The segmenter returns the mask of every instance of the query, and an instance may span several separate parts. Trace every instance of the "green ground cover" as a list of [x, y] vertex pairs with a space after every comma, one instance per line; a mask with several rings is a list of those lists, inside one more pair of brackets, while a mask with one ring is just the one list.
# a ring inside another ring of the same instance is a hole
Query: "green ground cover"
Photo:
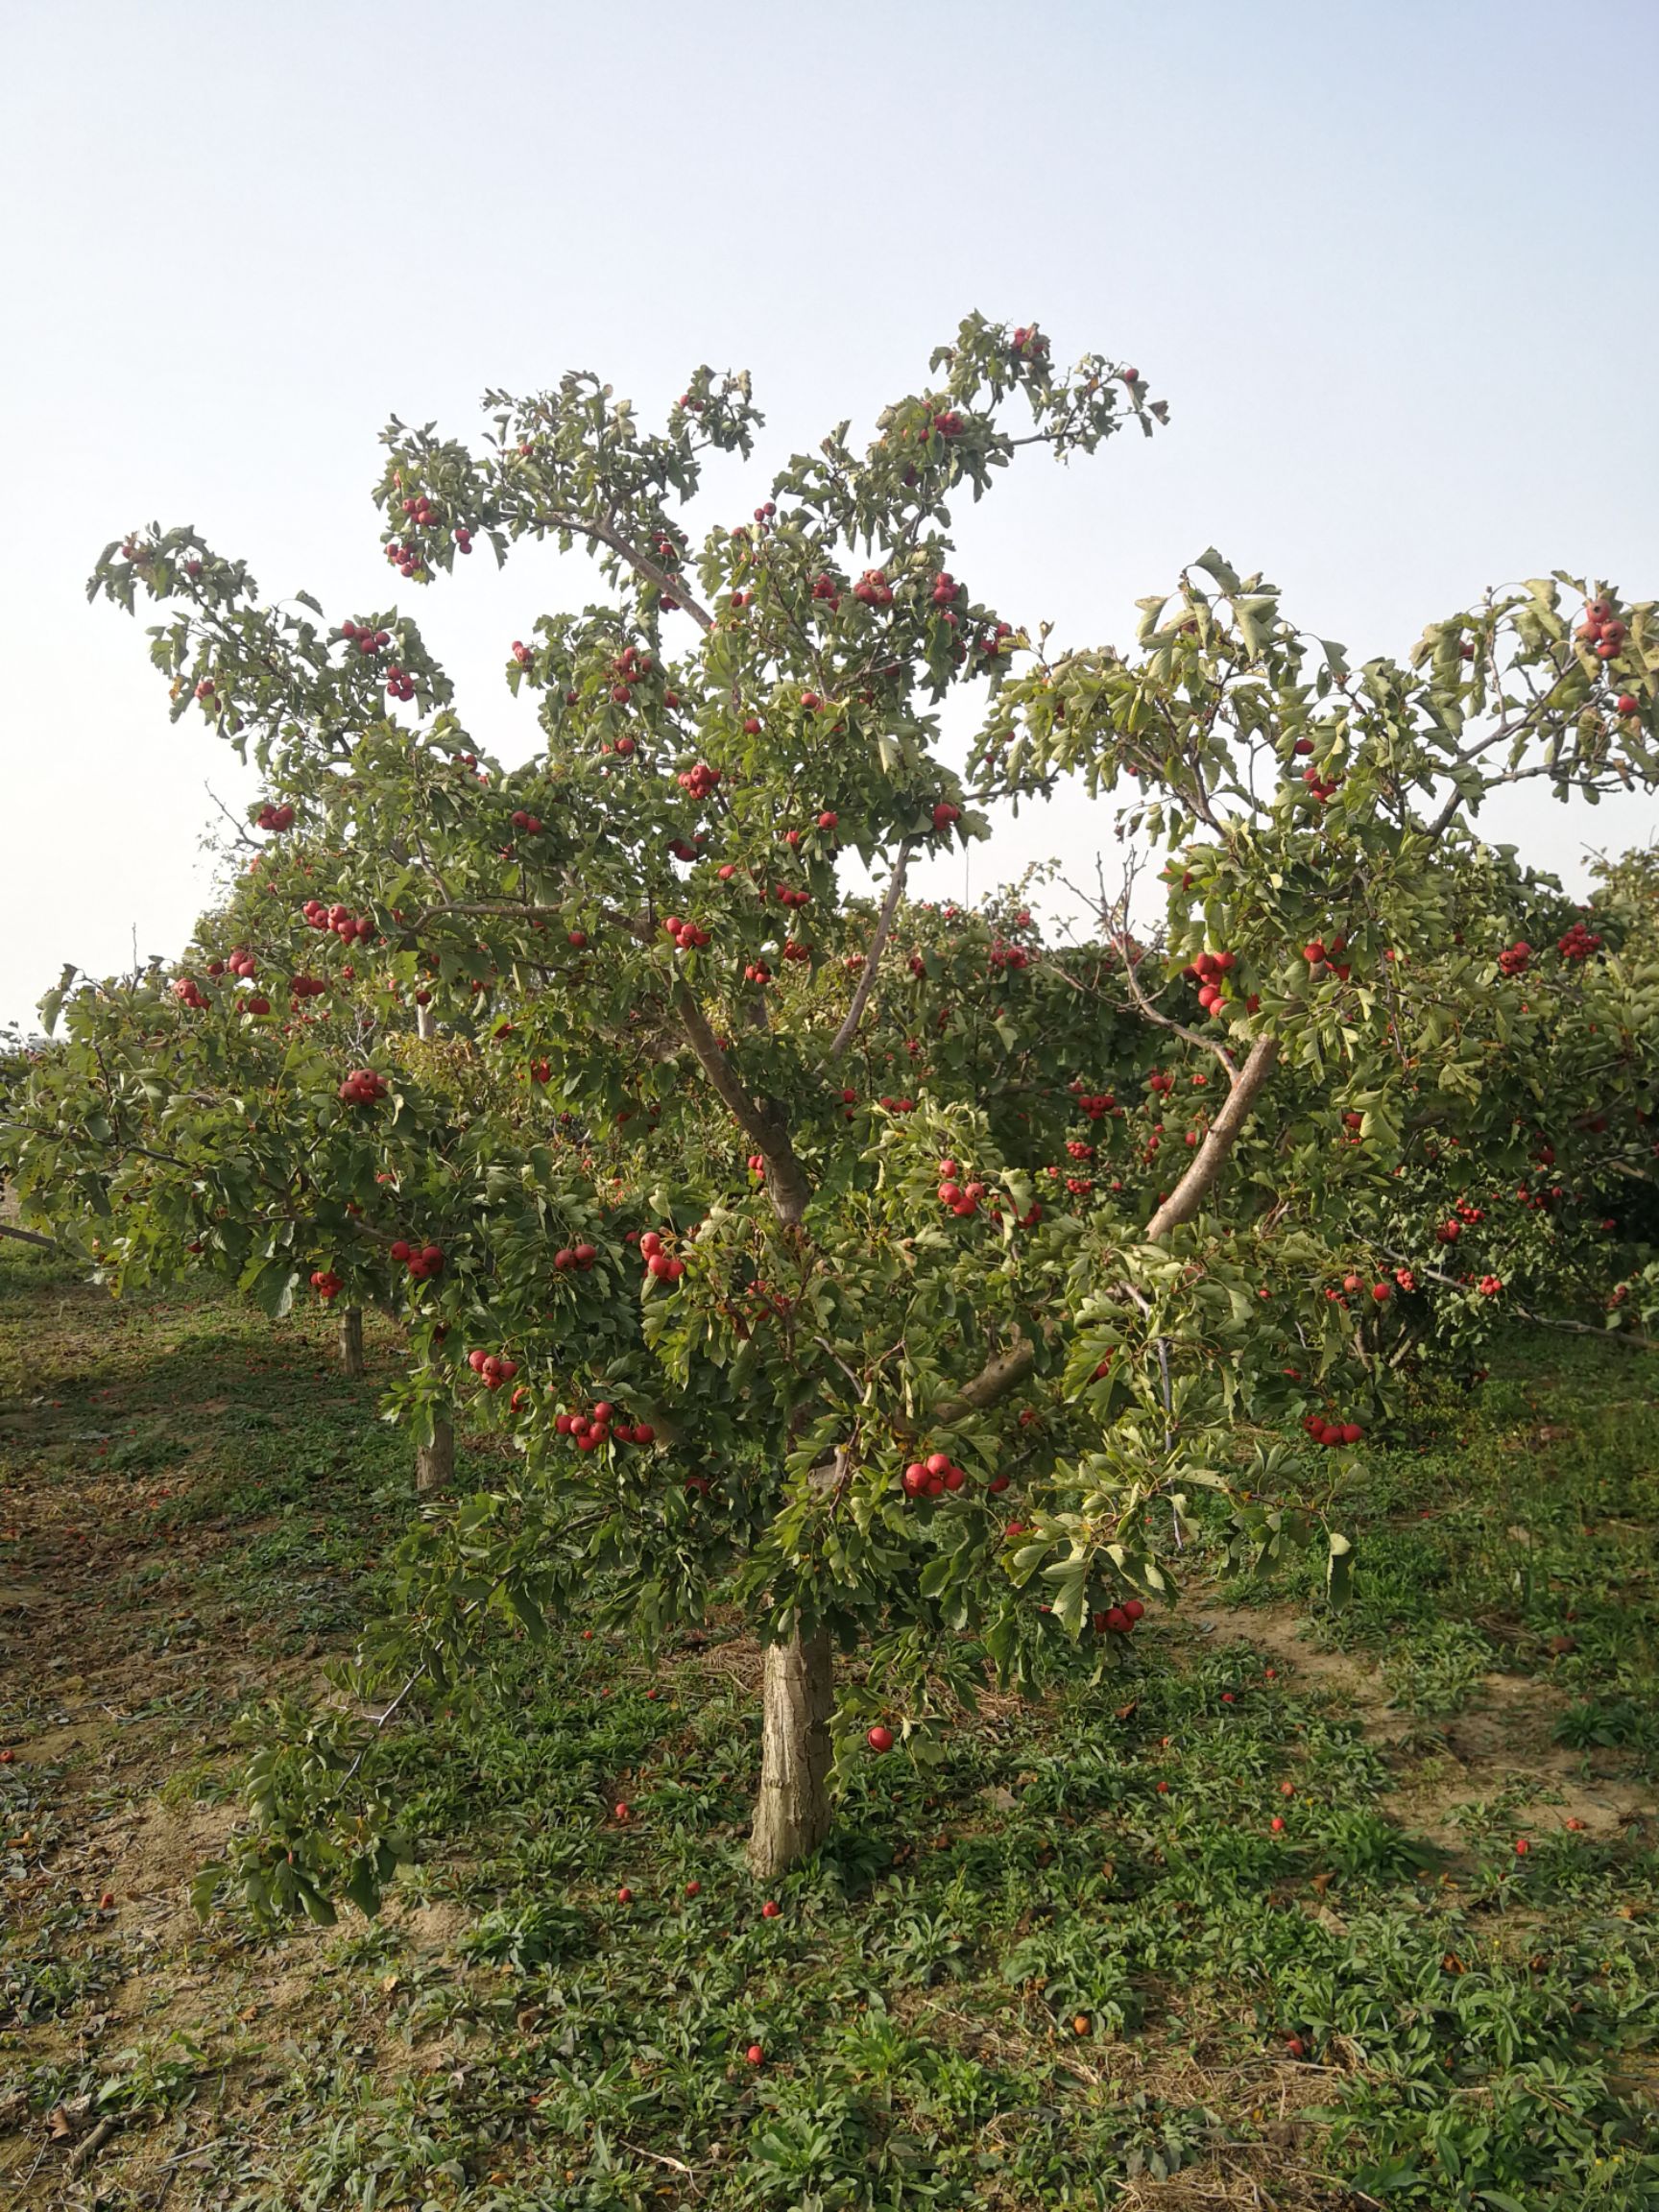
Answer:
[[[1333, 1619], [1293, 1577], [1262, 1592], [1226, 1585], [1199, 1555], [1186, 1599], [1103, 1678], [1063, 1662], [1041, 1701], [995, 1697], [917, 1763], [897, 1751], [856, 1771], [830, 1849], [766, 1897], [744, 1871], [741, 1839], [757, 1759], [757, 1651], [719, 1624], [652, 1651], [580, 1632], [512, 1650], [503, 1693], [477, 1711], [429, 1715], [397, 1739], [419, 1852], [380, 1920], [269, 1934], [234, 1909], [197, 1924], [187, 1890], [236, 1822], [250, 1702], [312, 1696], [376, 1600], [382, 1560], [411, 1512], [405, 1448], [373, 1409], [396, 1349], [371, 1333], [371, 1382], [349, 1385], [329, 1365], [325, 1326], [176, 1298], [118, 1305], [31, 1255], [0, 1258], [0, 2187], [12, 2204], [136, 2207], [711, 2207], [1357, 2206], [1659, 2207], [1659, 1378], [1644, 1359], [1579, 1338], [1515, 1338], [1482, 1389], [1424, 1398], [1409, 1426], [1367, 1455], [1342, 1520], [1360, 1547], [1354, 1602]], [[488, 1482], [492, 1458], [464, 1454], [463, 1479]]]

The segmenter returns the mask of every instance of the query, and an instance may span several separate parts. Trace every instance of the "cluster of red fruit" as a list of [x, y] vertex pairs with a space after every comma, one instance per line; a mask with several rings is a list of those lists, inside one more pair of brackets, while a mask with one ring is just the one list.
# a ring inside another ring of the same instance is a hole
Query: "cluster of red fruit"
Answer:
[[892, 605], [893, 591], [882, 569], [866, 570], [853, 589], [854, 597], [867, 606], [884, 608]]
[[998, 940], [993, 943], [988, 955], [989, 970], [1022, 972], [1031, 964], [1031, 953], [1026, 948]]
[[[1321, 805], [1328, 803], [1340, 786], [1341, 776], [1328, 776], [1315, 765], [1310, 764], [1302, 771], [1302, 779], [1310, 796]], [[1300, 740], [1296, 750], [1310, 749], [1307, 740]]]
[[757, 961], [746, 964], [744, 971], [745, 979], [762, 988], [773, 980], [773, 972], [765, 961]]
[[1310, 941], [1304, 948], [1304, 956], [1313, 976], [1332, 972], [1340, 979], [1346, 981], [1350, 976], [1350, 966], [1339, 959], [1346, 947], [1346, 938], [1338, 934], [1327, 944], [1320, 940]]
[[468, 1353], [468, 1364], [483, 1382], [486, 1388], [493, 1391], [512, 1380], [518, 1371], [517, 1363], [512, 1359], [498, 1357], [477, 1349]]
[[1214, 1013], [1223, 1003], [1224, 996], [1219, 979], [1236, 966], [1236, 955], [1231, 951], [1213, 953], [1207, 951], [1199, 954], [1184, 972], [1186, 979], [1200, 983], [1199, 1002], [1206, 1012]]
[[810, 894], [805, 890], [795, 889], [782, 885], [775, 887], [775, 898], [778, 903], [791, 909], [801, 909], [810, 903]]
[[950, 607], [961, 594], [962, 589], [949, 572], [940, 572], [935, 578], [931, 592], [932, 603], [937, 607]]
[[1513, 977], [1526, 972], [1532, 956], [1533, 949], [1525, 941], [1517, 941], [1498, 954], [1498, 965], [1502, 974], [1506, 977]]
[[349, 620], [341, 625], [341, 637], [345, 641], [354, 644], [361, 656], [371, 657], [385, 649], [391, 643], [390, 633]]
[[1314, 1442], [1326, 1448], [1336, 1448], [1355, 1445], [1361, 1441], [1364, 1431], [1359, 1424], [1352, 1422], [1340, 1424], [1329, 1422], [1322, 1416], [1310, 1413], [1303, 1418], [1302, 1427]]
[[1076, 1101], [1079, 1111], [1094, 1123], [1116, 1111], [1115, 1095], [1110, 1093], [1098, 1094], [1078, 1093]]
[[207, 1007], [208, 1001], [194, 978], [184, 976], [177, 979], [172, 986], [174, 996], [181, 1005], [194, 1010], [202, 1010]]
[[814, 581], [811, 594], [813, 601], [827, 603], [831, 613], [839, 613], [840, 597], [833, 579], [826, 573], [820, 573]]
[[445, 1270], [445, 1257], [442, 1248], [434, 1244], [417, 1247], [402, 1239], [397, 1239], [390, 1247], [390, 1255], [394, 1261], [406, 1265], [411, 1276], [418, 1281], [433, 1280]]
[[591, 1452], [599, 1449], [613, 1436], [617, 1442], [644, 1446], [655, 1441], [656, 1431], [649, 1423], [628, 1424], [615, 1422], [613, 1406], [605, 1400], [594, 1404], [590, 1413], [560, 1413], [555, 1420], [556, 1432], [570, 1439], [579, 1451]]
[[927, 427], [924, 434], [928, 435], [936, 434], [947, 441], [951, 441], [960, 436], [963, 426], [961, 415], [953, 410], [930, 410]]
[[405, 577], [415, 577], [423, 567], [424, 556], [421, 547], [415, 544], [404, 544], [397, 541], [391, 541], [386, 547], [387, 560]]
[[1040, 331], [1036, 325], [1028, 326], [1017, 326], [1012, 333], [1011, 345], [1014, 351], [1030, 359], [1039, 359], [1046, 356], [1049, 349], [1048, 340]]
[[223, 963], [216, 961], [209, 963], [207, 971], [210, 975], [227, 972], [240, 979], [251, 979], [257, 974], [257, 963], [255, 957], [243, 947], [234, 948]]
[[964, 1185], [957, 1181], [960, 1171], [954, 1159], [942, 1159], [939, 1164], [940, 1181], [937, 1193], [940, 1202], [959, 1217], [969, 1217], [974, 1214], [986, 1194], [986, 1188], [982, 1182], [971, 1181]]
[[385, 1078], [371, 1069], [351, 1070], [339, 1086], [337, 1094], [342, 1101], [355, 1105], [373, 1105], [385, 1096], [388, 1087]]
[[371, 942], [376, 933], [373, 923], [366, 917], [353, 915], [342, 904], [325, 906], [317, 899], [310, 899], [303, 902], [301, 911], [308, 926], [321, 931], [331, 931], [344, 942]]
[[1616, 613], [1610, 601], [1602, 596], [1587, 604], [1584, 620], [1575, 635], [1589, 645], [1597, 658], [1604, 661], [1616, 659], [1623, 651], [1626, 637], [1626, 625]]
[[291, 828], [296, 818], [295, 809], [291, 805], [284, 804], [279, 805], [267, 802], [260, 808], [255, 817], [255, 828], [271, 832], [281, 832]]
[[521, 809], [516, 809], [510, 817], [513, 828], [517, 830], [529, 835], [539, 835], [543, 826], [541, 818], [531, 812]]
[[912, 1461], [904, 1470], [901, 1483], [906, 1496], [912, 1499], [937, 1497], [948, 1491], [958, 1491], [967, 1480], [966, 1471], [956, 1464], [944, 1452], [933, 1452], [924, 1460]]
[[662, 928], [673, 940], [679, 950], [685, 951], [706, 947], [711, 942], [710, 933], [694, 923], [675, 916], [664, 917]]
[[677, 836], [668, 842], [666, 849], [672, 856], [685, 863], [692, 863], [698, 859], [707, 841], [704, 836], [700, 835], [691, 842]]
[[290, 987], [294, 1000], [301, 1001], [322, 996], [327, 989], [326, 981], [306, 975], [299, 975], [293, 979]]
[[698, 802], [704, 801], [718, 787], [721, 778], [721, 771], [706, 762], [698, 762], [689, 769], [680, 772], [677, 777], [677, 783]]
[[313, 1271], [309, 1278], [310, 1286], [326, 1302], [334, 1299], [344, 1287], [342, 1280], [330, 1269]]
[[1097, 1633], [1132, 1634], [1146, 1611], [1144, 1605], [1138, 1598], [1132, 1598], [1121, 1604], [1114, 1605], [1102, 1612], [1095, 1612], [1092, 1618], [1093, 1628]]
[[1601, 949], [1604, 941], [1600, 935], [1592, 934], [1582, 921], [1575, 922], [1557, 941], [1557, 951], [1564, 960], [1583, 961]]
[[580, 1271], [590, 1271], [598, 1258], [597, 1248], [590, 1243], [584, 1242], [572, 1247], [561, 1248], [555, 1252], [553, 1262], [555, 1270], [560, 1272]]
[[782, 955], [785, 960], [798, 962], [810, 960], [813, 950], [811, 945], [798, 939], [790, 939], [784, 943], [781, 949]]
[[1478, 1287], [1482, 1296], [1493, 1297], [1501, 1293], [1503, 1287], [1503, 1280], [1494, 1274], [1486, 1273], [1479, 1278]]
[[1465, 1199], [1457, 1202], [1454, 1211], [1454, 1216], [1441, 1224], [1436, 1231], [1437, 1241], [1446, 1245], [1455, 1243], [1460, 1238], [1463, 1227], [1479, 1225], [1484, 1218], [1483, 1211]]
[[[631, 702], [634, 686], [651, 672], [653, 663], [649, 653], [642, 654], [633, 644], [624, 646], [618, 658], [613, 662], [611, 672], [614, 680], [611, 687], [610, 696], [613, 703], [620, 707], [627, 707]], [[679, 701], [670, 696], [668, 704], [677, 705]]]
[[932, 807], [932, 821], [936, 830], [943, 830], [954, 825], [961, 817], [961, 808], [952, 803], [941, 800]]
[[653, 1231], [645, 1233], [639, 1239], [639, 1249], [649, 1273], [656, 1279], [667, 1282], [676, 1282], [685, 1275], [686, 1262], [682, 1259], [668, 1254], [659, 1234]]

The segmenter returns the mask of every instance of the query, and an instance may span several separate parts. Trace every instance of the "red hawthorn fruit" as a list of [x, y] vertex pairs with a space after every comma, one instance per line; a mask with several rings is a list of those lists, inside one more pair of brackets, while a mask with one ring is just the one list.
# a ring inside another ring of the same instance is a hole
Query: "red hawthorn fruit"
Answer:
[[866, 1740], [870, 1748], [877, 1753], [885, 1753], [891, 1749], [895, 1740], [891, 1730], [881, 1724], [877, 1724], [868, 1729]]

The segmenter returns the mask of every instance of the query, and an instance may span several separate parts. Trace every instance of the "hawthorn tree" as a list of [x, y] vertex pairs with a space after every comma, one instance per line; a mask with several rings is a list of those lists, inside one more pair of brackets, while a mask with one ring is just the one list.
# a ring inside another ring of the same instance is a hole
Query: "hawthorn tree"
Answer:
[[[523, 402], [492, 394], [493, 428], [475, 448], [393, 422], [378, 493], [392, 568], [423, 586], [485, 544], [500, 562], [543, 539], [594, 553], [605, 596], [513, 641], [505, 671], [546, 740], [519, 769], [481, 757], [412, 620], [389, 608], [332, 624], [309, 598], [276, 606], [189, 530], [134, 533], [99, 562], [93, 592], [163, 611], [152, 649], [174, 698], [261, 767], [260, 851], [178, 971], [53, 995], [63, 1033], [11, 1107], [6, 1155], [28, 1206], [61, 1225], [83, 1217], [109, 1280], [211, 1265], [278, 1314], [305, 1291], [399, 1310], [410, 1358], [389, 1399], [441, 1481], [455, 1414], [509, 1445], [491, 1488], [427, 1512], [402, 1545], [399, 1606], [367, 1642], [355, 1684], [455, 1689], [497, 1615], [532, 1633], [570, 1607], [656, 1630], [734, 1599], [765, 1647], [761, 1776], [749, 1854], [770, 1875], [825, 1839], [833, 1758], [881, 1753], [984, 1678], [1029, 1679], [1054, 1638], [1092, 1639], [1111, 1664], [1172, 1582], [1195, 1491], [1217, 1497], [1240, 1565], [1321, 1539], [1339, 1591], [1349, 1552], [1329, 1508], [1410, 1365], [1449, 1346], [1466, 1359], [1504, 1304], [1637, 1338], [1658, 1298], [1649, 1249], [1604, 1198], [1651, 1177], [1657, 969], [1477, 834], [1485, 793], [1527, 777], [1592, 795], [1655, 780], [1655, 612], [1563, 576], [1504, 592], [1431, 629], [1408, 661], [1364, 662], [1293, 629], [1272, 588], [1207, 552], [1145, 615], [1134, 649], [1068, 652], [980, 600], [951, 566], [950, 508], [1032, 447], [1065, 458], [1163, 418], [1138, 373], [1093, 355], [1062, 373], [1041, 332], [971, 319], [859, 451], [845, 425], [778, 473], [747, 518], [690, 539], [684, 517], [707, 451], [749, 453], [757, 421], [746, 378], [699, 371], [657, 432], [588, 373]], [[1077, 785], [1126, 796], [1128, 837], [1165, 853], [1163, 923], [1135, 922], [1118, 882], [1073, 931], [1046, 933], [1017, 889], [966, 911], [906, 897], [911, 858], [990, 833], [988, 808]], [[325, 1912], [333, 1888], [371, 1906], [399, 1846], [367, 1731], [332, 1715], [262, 1755], [244, 1870], [257, 1903]], [[978, 721], [964, 773], [949, 766], [939, 711], [954, 693]], [[865, 1664], [837, 1689], [832, 1653], [858, 1646]]]

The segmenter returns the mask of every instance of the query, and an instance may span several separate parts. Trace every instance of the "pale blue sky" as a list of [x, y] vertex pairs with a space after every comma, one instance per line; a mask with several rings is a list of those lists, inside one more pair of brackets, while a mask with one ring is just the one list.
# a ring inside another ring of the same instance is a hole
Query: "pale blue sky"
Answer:
[[[1029, 468], [966, 530], [962, 572], [1022, 620], [1051, 615], [1070, 638], [1125, 639], [1134, 605], [1210, 541], [1285, 584], [1296, 617], [1360, 653], [1397, 649], [1489, 582], [1575, 565], [1648, 595], [1659, 589], [1658, 139], [1648, 110], [1659, 65], [1656, 0], [1596, 5], [1026, 0], [1026, 5], [146, 5], [144, 0], [16, 0], [0, 13], [0, 272], [9, 339], [0, 366], [8, 466], [0, 581], [0, 854], [9, 905], [0, 946], [0, 1019], [24, 1017], [66, 956], [97, 972], [181, 946], [205, 893], [206, 780], [238, 803], [249, 787], [193, 718], [172, 732], [136, 627], [83, 602], [83, 579], [107, 540], [152, 518], [193, 521], [276, 592], [307, 584], [338, 613], [368, 610], [387, 589], [368, 493], [388, 412], [470, 433], [485, 385], [531, 388], [589, 365], [658, 415], [697, 360], [754, 369], [773, 456], [911, 386], [964, 310], [1043, 322], [1065, 357], [1093, 347], [1134, 360], [1172, 408], [1166, 436], [1121, 441], [1070, 472]], [[587, 578], [534, 555], [414, 596], [480, 735], [519, 755], [531, 733], [498, 681], [506, 644]], [[1564, 813], [1534, 794], [1499, 818], [1530, 854], [1581, 882], [1581, 849], [1646, 838], [1658, 816], [1647, 803]], [[1085, 868], [1110, 826], [1077, 805], [1021, 827], [998, 876], [1051, 847]], [[727, 475], [717, 512], [755, 504]]]

